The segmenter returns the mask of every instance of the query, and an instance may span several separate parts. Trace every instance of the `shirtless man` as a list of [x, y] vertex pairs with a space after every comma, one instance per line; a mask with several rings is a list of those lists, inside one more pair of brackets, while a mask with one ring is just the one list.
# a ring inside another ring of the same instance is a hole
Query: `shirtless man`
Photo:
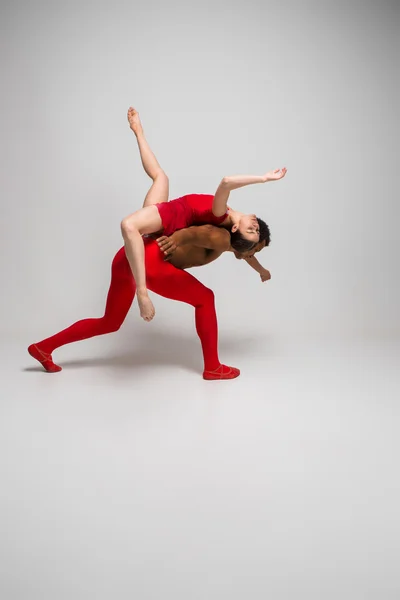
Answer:
[[[221, 364], [218, 355], [218, 331], [213, 292], [183, 269], [208, 264], [217, 259], [226, 249], [228, 231], [211, 225], [204, 225], [175, 232], [170, 238], [162, 237], [156, 241], [146, 237], [144, 242], [147, 279], [147, 285], [150, 290], [164, 297], [190, 304], [195, 308], [196, 329], [201, 342], [204, 360], [203, 378], [208, 380], [225, 379], [234, 379], [240, 375], [239, 369]], [[83, 319], [57, 334], [29, 346], [28, 352], [39, 361], [47, 372], [57, 372], [63, 369], [52, 361], [52, 351], [66, 344], [117, 331], [124, 321], [135, 296], [136, 286], [123, 246], [115, 256], [112, 265], [112, 276], [104, 316], [100, 318]], [[253, 255], [269, 243], [269, 237], [258, 243], [255, 249], [242, 255], [229, 248], [238, 258], [242, 258], [259, 273], [261, 280], [266, 282], [270, 277], [269, 271], [263, 268]], [[166, 261], [164, 252], [168, 255]]]

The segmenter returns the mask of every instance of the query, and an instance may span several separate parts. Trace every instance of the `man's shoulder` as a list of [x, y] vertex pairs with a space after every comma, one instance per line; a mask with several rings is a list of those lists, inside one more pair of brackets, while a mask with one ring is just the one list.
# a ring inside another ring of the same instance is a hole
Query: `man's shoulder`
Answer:
[[206, 230], [208, 234], [210, 239], [213, 243], [217, 243], [219, 248], [229, 249], [231, 240], [230, 232], [226, 229], [212, 224], [207, 224], [203, 226]]

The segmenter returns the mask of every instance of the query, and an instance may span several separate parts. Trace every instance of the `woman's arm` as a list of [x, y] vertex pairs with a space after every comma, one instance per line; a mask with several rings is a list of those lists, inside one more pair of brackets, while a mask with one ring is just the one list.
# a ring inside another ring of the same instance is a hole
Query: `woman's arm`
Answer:
[[231, 191], [238, 188], [258, 183], [265, 183], [269, 181], [279, 180], [285, 176], [288, 169], [285, 168], [281, 169], [277, 169], [260, 176], [248, 175], [227, 176], [223, 178], [215, 194], [213, 202], [212, 211], [216, 217], [224, 215], [227, 209], [227, 204], [230, 192]]

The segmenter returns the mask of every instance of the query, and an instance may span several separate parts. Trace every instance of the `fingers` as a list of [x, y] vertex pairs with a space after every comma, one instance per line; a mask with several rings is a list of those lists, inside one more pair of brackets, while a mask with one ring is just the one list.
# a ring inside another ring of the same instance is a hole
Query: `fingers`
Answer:
[[172, 247], [172, 243], [168, 240], [164, 242], [158, 244], [161, 251], [165, 252], [171, 248]]
[[176, 246], [174, 242], [166, 236], [162, 236], [156, 240], [158, 244], [161, 251], [165, 254], [171, 254], [176, 250]]
[[286, 174], [287, 170], [285, 166], [284, 168], [279, 169], [275, 169], [273, 172], [273, 175], [276, 176], [277, 179], [283, 178]]
[[177, 247], [173, 244], [170, 244], [160, 249], [164, 252], [165, 255], [171, 255], [175, 252], [176, 248]]

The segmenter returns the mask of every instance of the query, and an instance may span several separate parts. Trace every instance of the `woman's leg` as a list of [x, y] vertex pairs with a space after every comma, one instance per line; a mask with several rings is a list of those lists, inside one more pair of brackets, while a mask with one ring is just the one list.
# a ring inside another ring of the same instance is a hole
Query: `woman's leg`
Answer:
[[145, 137], [140, 119], [139, 114], [132, 106], [128, 111], [128, 119], [130, 126], [136, 137], [144, 170], [153, 181], [152, 185], [144, 200], [143, 207], [158, 203], [167, 202], [169, 195], [169, 181], [167, 176], [160, 166]]
[[201, 342], [204, 360], [204, 367], [203, 378], [208, 379], [233, 379], [240, 374], [239, 369], [222, 365], [219, 360], [218, 353], [218, 329], [213, 292], [184, 270], [176, 268], [168, 262], [164, 261], [163, 256], [156, 242], [150, 241], [145, 244], [145, 253], [147, 280], [148, 289], [164, 297], [190, 304], [195, 307], [195, 318], [196, 330]]
[[128, 111], [128, 119], [131, 128], [136, 135], [143, 167], [148, 175], [153, 179], [153, 183], [145, 198], [142, 209], [124, 218], [121, 224], [121, 231], [125, 244], [126, 255], [133, 275], [137, 285], [137, 297], [141, 317], [148, 322], [155, 316], [155, 309], [148, 295], [146, 284], [146, 277], [144, 263], [144, 250], [141, 234], [155, 233], [162, 230], [162, 222], [158, 211], [154, 204], [168, 202], [169, 188], [169, 181], [150, 148], [144, 135], [138, 112], [131, 107]]
[[60, 332], [29, 347], [28, 352], [41, 363], [46, 370], [50, 372], [60, 371], [61, 367], [53, 363], [51, 353], [56, 349], [66, 344], [117, 331], [125, 319], [135, 295], [135, 283], [123, 249], [122, 247], [113, 259], [111, 281], [106, 304], [104, 317], [81, 320]]

